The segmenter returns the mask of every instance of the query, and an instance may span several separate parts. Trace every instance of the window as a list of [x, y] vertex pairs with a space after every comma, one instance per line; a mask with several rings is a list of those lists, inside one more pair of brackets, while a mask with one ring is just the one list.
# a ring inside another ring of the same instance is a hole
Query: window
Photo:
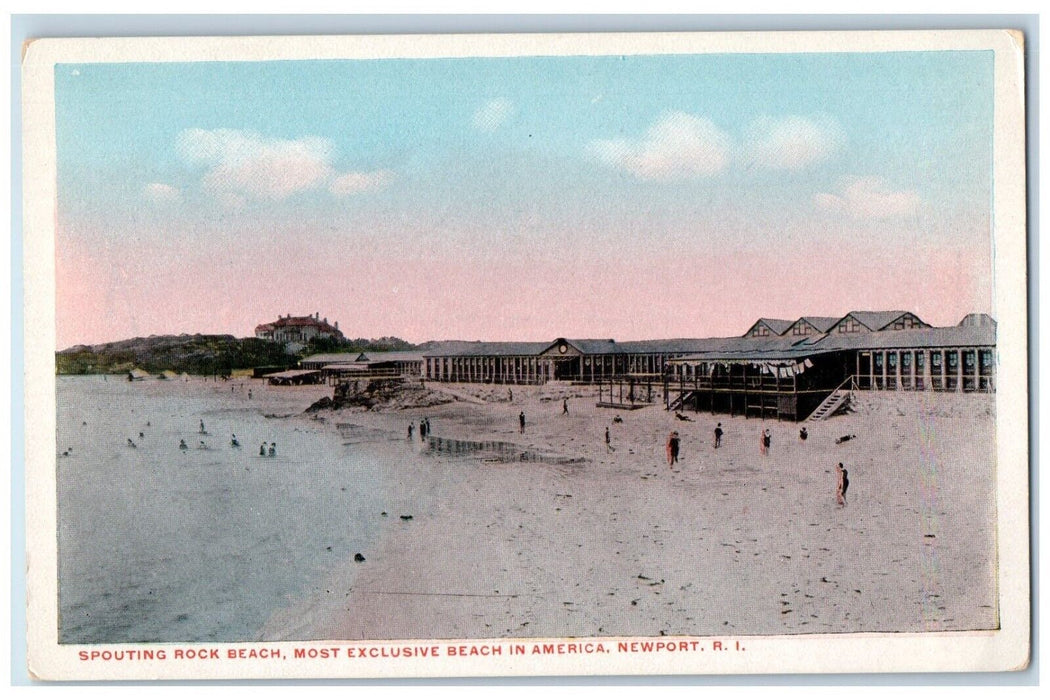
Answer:
[[851, 317], [842, 321], [838, 326], [838, 333], [853, 333], [859, 331], [859, 325], [857, 321]]

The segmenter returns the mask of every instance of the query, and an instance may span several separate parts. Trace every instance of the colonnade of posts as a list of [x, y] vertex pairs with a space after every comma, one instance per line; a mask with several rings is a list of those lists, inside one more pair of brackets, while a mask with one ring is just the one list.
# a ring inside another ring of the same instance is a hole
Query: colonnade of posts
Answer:
[[424, 375], [426, 379], [438, 381], [509, 384], [541, 384], [553, 379], [553, 363], [549, 360], [532, 356], [462, 356], [424, 358]]
[[992, 348], [966, 348], [948, 348], [925, 350], [890, 350], [857, 352], [856, 361], [856, 377], [859, 388], [879, 390], [927, 390], [940, 391], [995, 392], [995, 357]]
[[579, 357], [495, 356], [457, 356], [424, 358], [423, 375], [425, 379], [436, 381], [520, 384], [541, 384], [555, 379], [593, 383], [628, 374], [661, 374], [669, 356], [661, 353], [653, 354], [611, 353]]

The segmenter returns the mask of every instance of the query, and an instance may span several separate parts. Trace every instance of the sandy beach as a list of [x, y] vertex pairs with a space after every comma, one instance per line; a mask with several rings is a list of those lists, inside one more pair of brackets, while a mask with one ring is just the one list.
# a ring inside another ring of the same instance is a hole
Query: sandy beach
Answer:
[[[438, 452], [396, 463], [382, 511], [372, 515], [382, 527], [378, 547], [331, 569], [312, 595], [271, 616], [259, 639], [374, 639], [908, 632], [991, 629], [997, 626], [995, 575], [995, 396], [922, 393], [860, 393], [851, 414], [808, 425], [809, 440], [798, 439], [801, 425], [700, 413], [683, 422], [657, 404], [633, 412], [596, 408], [593, 388], [554, 384], [541, 387], [503, 387], [435, 384], [427, 388], [456, 400], [422, 409], [320, 411], [324, 425], [350, 424], [403, 436], [406, 452], [423, 449], [417, 433], [408, 441], [407, 426], [429, 416], [432, 435], [443, 440], [495, 441], [544, 461], [499, 461], [489, 449], [472, 454]], [[837, 507], [835, 465], [841, 461], [849, 472], [848, 506]], [[680, 463], [669, 469], [664, 445], [671, 430], [681, 433]], [[759, 454], [759, 436], [766, 427], [773, 433], [769, 455]], [[722, 447], [714, 449], [713, 429], [720, 421], [725, 431]], [[526, 431], [519, 431], [520, 412], [526, 414]], [[856, 438], [836, 445], [842, 434]]]

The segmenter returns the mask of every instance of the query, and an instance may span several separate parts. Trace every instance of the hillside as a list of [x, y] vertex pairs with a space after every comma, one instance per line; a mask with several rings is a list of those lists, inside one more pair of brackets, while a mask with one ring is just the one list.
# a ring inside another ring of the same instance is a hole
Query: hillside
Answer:
[[139, 367], [151, 373], [167, 370], [205, 375], [227, 373], [234, 369], [258, 366], [293, 366], [298, 358], [285, 352], [281, 344], [254, 338], [238, 339], [231, 335], [184, 334], [137, 338], [90, 346], [78, 345], [56, 353], [56, 369], [59, 374], [116, 373]]
[[77, 345], [56, 353], [56, 371], [60, 374], [122, 373], [137, 367], [152, 373], [168, 370], [198, 375], [226, 375], [233, 370], [263, 366], [272, 367], [294, 367], [302, 357], [319, 352], [337, 352], [395, 350], [409, 350], [416, 347], [398, 338], [358, 339], [336, 342], [317, 338], [296, 354], [286, 352], [283, 344], [255, 338], [237, 338], [231, 335], [184, 334], [142, 337], [94, 345]]

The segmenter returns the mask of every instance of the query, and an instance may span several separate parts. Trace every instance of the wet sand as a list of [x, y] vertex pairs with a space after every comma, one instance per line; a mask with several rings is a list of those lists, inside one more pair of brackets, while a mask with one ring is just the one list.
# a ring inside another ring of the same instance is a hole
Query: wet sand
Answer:
[[[464, 456], [439, 453], [398, 463], [384, 512], [373, 514], [383, 527], [379, 547], [332, 569], [318, 593], [274, 615], [261, 633], [261, 639], [368, 639], [785, 634], [993, 629], [997, 624], [994, 566], [994, 396], [862, 392], [854, 413], [807, 425], [810, 439], [799, 441], [799, 424], [690, 413], [691, 422], [677, 420], [659, 404], [631, 412], [595, 408], [596, 394], [585, 386], [514, 387], [511, 402], [505, 387], [433, 384], [432, 388], [458, 398], [447, 405], [384, 412], [352, 410], [321, 413], [325, 424], [349, 423], [405, 435], [408, 424], [429, 415], [434, 436], [444, 439], [503, 442], [552, 458], [547, 461], [500, 461], [489, 451]], [[849, 471], [848, 506], [837, 507], [835, 464], [841, 460]], [[681, 462], [671, 470], [664, 446], [671, 429], [681, 433]], [[758, 438], [765, 427], [773, 431], [770, 454], [760, 455]], [[713, 448], [713, 429], [718, 421], [725, 429], [722, 448]], [[404, 437], [406, 450], [422, 449], [417, 432], [411, 443]], [[520, 411], [527, 415], [524, 434], [517, 423]], [[846, 443], [834, 443], [844, 433], [858, 436]], [[562, 397], [569, 398], [569, 415], [562, 415]]]

